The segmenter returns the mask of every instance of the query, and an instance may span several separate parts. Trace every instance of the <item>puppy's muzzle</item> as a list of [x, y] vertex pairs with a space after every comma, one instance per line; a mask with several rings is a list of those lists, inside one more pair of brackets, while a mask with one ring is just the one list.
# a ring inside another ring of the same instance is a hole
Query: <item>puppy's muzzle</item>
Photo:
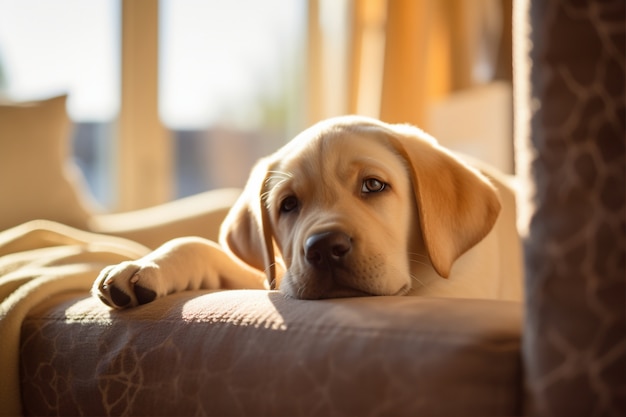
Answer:
[[337, 231], [330, 231], [310, 235], [305, 242], [305, 256], [308, 263], [313, 267], [319, 269], [331, 269], [341, 264], [352, 249], [352, 240], [347, 234]]

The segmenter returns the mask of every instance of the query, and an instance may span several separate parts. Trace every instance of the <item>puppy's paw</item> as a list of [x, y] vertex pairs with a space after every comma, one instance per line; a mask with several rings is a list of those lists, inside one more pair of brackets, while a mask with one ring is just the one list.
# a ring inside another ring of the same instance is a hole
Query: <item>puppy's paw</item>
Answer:
[[102, 270], [94, 283], [92, 290], [92, 294], [99, 298], [101, 301], [111, 307], [120, 309], [148, 303], [159, 297], [166, 295], [166, 289], [164, 288], [162, 274], [159, 267], [156, 263], [143, 261], [129, 261], [107, 267]]

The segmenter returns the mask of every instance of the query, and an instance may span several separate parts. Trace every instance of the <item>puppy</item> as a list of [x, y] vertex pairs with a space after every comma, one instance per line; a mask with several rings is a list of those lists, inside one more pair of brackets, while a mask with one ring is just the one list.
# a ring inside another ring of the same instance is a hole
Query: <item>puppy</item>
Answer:
[[201, 238], [185, 237], [172, 240], [143, 258], [105, 268], [95, 281], [92, 292], [110, 307], [121, 308], [143, 304], [171, 293], [190, 289], [275, 288], [290, 297], [302, 299], [382, 295], [419, 295], [520, 300], [521, 296], [521, 269], [519, 240], [515, 225], [515, 196], [504, 175], [474, 169], [440, 146], [432, 137], [412, 126], [388, 124], [366, 117], [346, 116], [321, 122], [306, 130], [273, 154], [259, 161], [253, 170], [242, 194], [222, 224], [219, 244]]

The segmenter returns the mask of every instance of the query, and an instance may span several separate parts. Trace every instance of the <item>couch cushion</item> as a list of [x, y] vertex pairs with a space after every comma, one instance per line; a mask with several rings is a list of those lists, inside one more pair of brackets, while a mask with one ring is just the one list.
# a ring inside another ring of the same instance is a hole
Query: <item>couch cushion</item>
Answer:
[[56, 221], [79, 228], [86, 228], [89, 211], [86, 204], [77, 193], [81, 177], [78, 169], [69, 159], [70, 130], [71, 124], [65, 110], [66, 97], [62, 96], [43, 101], [12, 105], [0, 104], [0, 201], [0, 230], [4, 230], [27, 221], [41, 218]]
[[86, 295], [63, 295], [32, 311], [22, 327], [21, 368], [24, 409], [26, 414], [99, 415], [383, 415], [518, 415], [521, 377], [520, 351], [521, 305], [513, 302], [405, 297], [378, 297], [309, 301], [287, 299], [277, 292], [234, 290], [218, 292], [183, 292], [134, 309], [114, 312]]

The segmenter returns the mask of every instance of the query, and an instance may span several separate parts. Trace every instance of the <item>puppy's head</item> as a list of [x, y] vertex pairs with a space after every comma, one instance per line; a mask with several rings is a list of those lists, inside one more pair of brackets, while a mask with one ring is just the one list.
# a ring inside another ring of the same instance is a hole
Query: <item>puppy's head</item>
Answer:
[[443, 277], [447, 277], [455, 260], [477, 243], [491, 230], [500, 209], [497, 193], [483, 176], [457, 159], [418, 128], [402, 125], [390, 125], [365, 117], [347, 116], [324, 121], [306, 130], [278, 151], [257, 164], [240, 198], [222, 225], [221, 244], [239, 259], [260, 270], [265, 270], [272, 286], [295, 298], [319, 298], [362, 295], [399, 295], [410, 291], [413, 275], [425, 263]]

